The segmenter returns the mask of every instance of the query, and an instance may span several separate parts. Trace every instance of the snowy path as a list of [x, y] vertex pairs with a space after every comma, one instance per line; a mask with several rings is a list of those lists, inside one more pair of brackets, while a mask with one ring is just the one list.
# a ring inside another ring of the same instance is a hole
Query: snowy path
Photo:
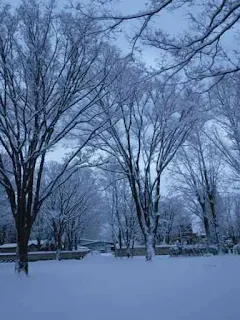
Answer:
[[29, 279], [13, 274], [13, 264], [0, 264], [0, 320], [7, 320], [79, 320], [153, 320], [240, 320], [240, 256], [211, 257], [195, 258], [158, 258], [152, 263], [148, 263], [140, 258], [131, 260], [123, 259], [115, 259], [111, 257], [92, 256], [80, 261], [64, 261], [58, 262], [54, 261], [31, 263]]

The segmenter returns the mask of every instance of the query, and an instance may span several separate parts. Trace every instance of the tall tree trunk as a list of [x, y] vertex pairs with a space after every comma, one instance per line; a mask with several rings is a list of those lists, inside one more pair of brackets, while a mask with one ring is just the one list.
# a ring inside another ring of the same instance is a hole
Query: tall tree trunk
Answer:
[[118, 234], [119, 242], [119, 248], [122, 249], [122, 236], [120, 228], [119, 230], [119, 236]]
[[169, 245], [170, 243], [170, 235], [168, 232], [165, 239], [166, 240], [166, 244]]
[[127, 254], [127, 258], [130, 258], [131, 257], [131, 253], [130, 242], [128, 242], [126, 248]]
[[61, 256], [60, 258], [61, 252], [61, 248], [62, 250], [61, 246], [62, 242], [61, 244], [61, 235], [58, 233], [57, 232], [56, 239], [56, 260], [60, 260]]
[[77, 252], [78, 248], [78, 240], [75, 234], [74, 239], [74, 248]]
[[203, 220], [205, 232], [206, 234], [207, 243], [209, 244], [210, 237], [210, 233], [209, 220], [206, 216], [204, 216]]
[[67, 233], [66, 231], [67, 243], [67, 250], [71, 251], [73, 250], [74, 240], [74, 235], [72, 231], [68, 231]]
[[222, 254], [223, 252], [221, 237], [219, 227], [218, 221], [216, 215], [215, 215], [213, 220], [214, 226], [215, 235], [217, 247], [218, 247], [218, 254]]
[[211, 211], [213, 219], [214, 228], [215, 234], [216, 242], [218, 249], [218, 254], [221, 254], [223, 251], [221, 237], [220, 233], [218, 220], [216, 212], [215, 201], [215, 197], [211, 195], [209, 195], [209, 199]]
[[134, 251], [134, 247], [135, 243], [134, 239], [132, 240], [131, 251], [131, 257], [133, 258]]
[[73, 250], [73, 241], [72, 240], [68, 240], [68, 250], [71, 251]]
[[28, 275], [28, 250], [29, 232], [26, 226], [22, 228], [18, 228], [17, 233], [17, 243], [16, 262], [15, 269], [17, 273], [22, 273], [22, 272]]
[[145, 250], [146, 259], [147, 261], [151, 261], [154, 257], [155, 256], [154, 241], [154, 234], [152, 232], [148, 232], [147, 234], [146, 232], [145, 239], [145, 248], [146, 252]]
[[37, 250], [40, 251], [41, 251], [41, 240], [39, 237], [37, 240]]
[[7, 230], [5, 229], [7, 229], [6, 226], [4, 226], [1, 231], [0, 234], [0, 245], [4, 244], [5, 243], [6, 233]]
[[117, 257], [117, 248], [115, 240], [114, 242], [114, 255], [116, 259]]

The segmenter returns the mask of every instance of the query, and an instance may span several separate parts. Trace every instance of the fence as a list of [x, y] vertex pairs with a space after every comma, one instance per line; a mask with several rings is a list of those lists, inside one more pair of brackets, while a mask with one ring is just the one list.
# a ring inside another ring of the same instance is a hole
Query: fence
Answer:
[[[30, 262], [48, 260], [55, 260], [56, 258], [56, 252], [54, 251], [48, 251], [44, 252], [29, 252], [28, 254], [28, 258]], [[76, 251], [61, 251], [60, 256], [60, 260], [75, 259], [81, 259], [91, 250], [87, 249], [86, 250]], [[0, 256], [0, 262], [14, 262], [16, 259], [16, 253], [1, 253]]]
[[[170, 246], [166, 245], [155, 246], [155, 254], [158, 255], [170, 255]], [[132, 249], [130, 249], [130, 255], [133, 256], [144, 256], [145, 254], [145, 247], [141, 246], [143, 247], [138, 246], [140, 247], [135, 247]], [[126, 257], [128, 256], [128, 252], [127, 248], [124, 248], [120, 249], [116, 249], [116, 256], [119, 257]]]

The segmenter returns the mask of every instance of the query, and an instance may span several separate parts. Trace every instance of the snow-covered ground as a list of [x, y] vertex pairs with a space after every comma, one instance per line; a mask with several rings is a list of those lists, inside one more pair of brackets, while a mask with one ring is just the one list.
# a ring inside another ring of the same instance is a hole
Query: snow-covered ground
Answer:
[[152, 263], [146, 262], [141, 258], [129, 259], [116, 259], [112, 257], [95, 255], [88, 257], [81, 261], [63, 261], [35, 262], [30, 264], [30, 274], [29, 278], [18, 276], [13, 272], [14, 264], [0, 264], [0, 320], [7, 320], [79, 320], [178, 320], [240, 320], [240, 256], [230, 256], [191, 258], [158, 258]]

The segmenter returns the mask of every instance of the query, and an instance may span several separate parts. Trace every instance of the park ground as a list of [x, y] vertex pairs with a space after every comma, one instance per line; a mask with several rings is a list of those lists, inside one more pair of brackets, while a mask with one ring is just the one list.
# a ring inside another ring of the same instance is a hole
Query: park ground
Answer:
[[152, 262], [146, 262], [143, 258], [125, 259], [119, 259], [109, 256], [91, 255], [80, 261], [59, 261], [35, 262], [30, 264], [30, 274], [28, 278], [14, 274], [14, 263], [0, 264], [0, 320], [7, 320], [92, 320], [183, 320], [240, 320], [240, 256], [227, 256], [176, 258], [158, 257]]

